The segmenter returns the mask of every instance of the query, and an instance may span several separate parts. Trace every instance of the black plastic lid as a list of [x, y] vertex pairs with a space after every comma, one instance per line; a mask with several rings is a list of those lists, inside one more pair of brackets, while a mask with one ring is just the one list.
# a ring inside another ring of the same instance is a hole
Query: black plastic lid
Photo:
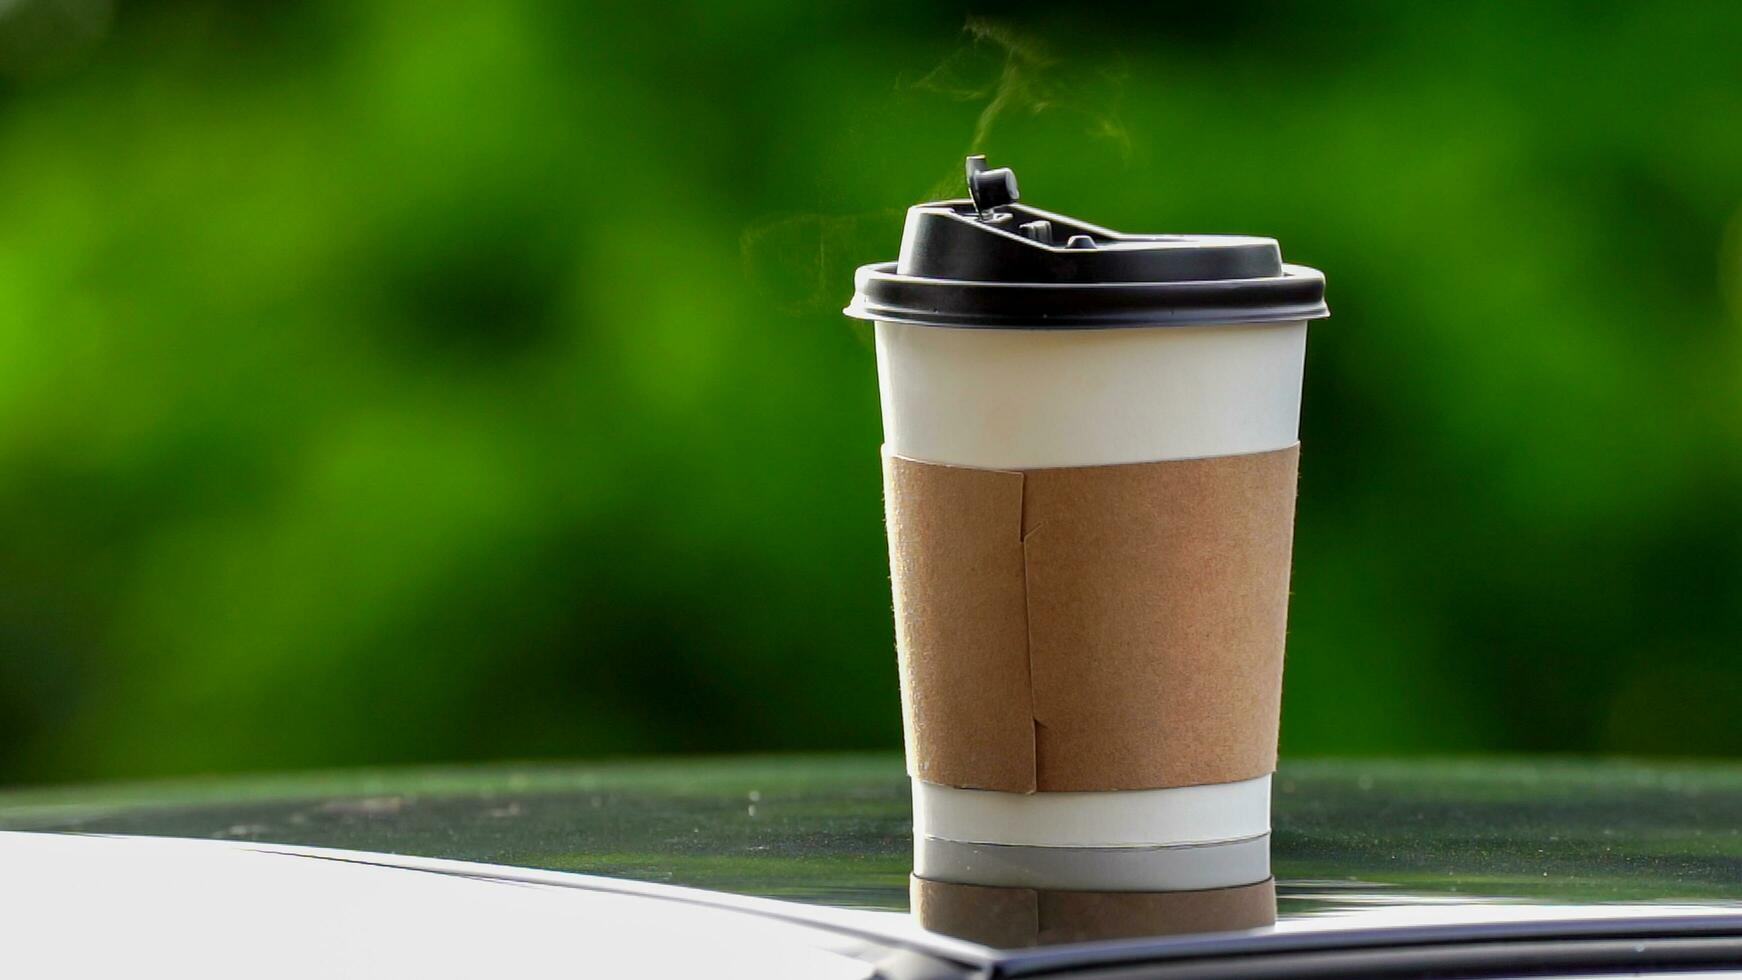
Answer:
[[1313, 319], [1327, 316], [1323, 276], [1318, 270], [1283, 263], [1275, 239], [1213, 235], [1127, 235], [1019, 204], [1015, 175], [1008, 169], [987, 170], [983, 156], [973, 156], [967, 161], [969, 199], [916, 204], [908, 212], [898, 261], [862, 266], [855, 276], [856, 293], [845, 314], [854, 318], [939, 326], [1038, 329], [1080, 329]]

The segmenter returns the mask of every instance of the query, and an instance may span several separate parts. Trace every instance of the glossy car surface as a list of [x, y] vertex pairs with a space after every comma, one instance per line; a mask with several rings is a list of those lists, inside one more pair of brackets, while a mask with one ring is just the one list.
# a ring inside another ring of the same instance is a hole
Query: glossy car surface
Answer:
[[75, 938], [117, 934], [133, 963], [181, 956], [183, 974], [214, 975], [238, 964], [222, 944], [290, 943], [270, 970], [442, 975], [494, 962], [503, 971], [606, 963], [681, 976], [705, 966], [719, 976], [933, 976], [1118, 971], [1117, 975], [1375, 973], [1428, 969], [1483, 975], [1728, 967], [1742, 960], [1742, 770], [1722, 766], [1543, 761], [1390, 761], [1286, 763], [1276, 779], [1271, 867], [1277, 879], [1277, 926], [1233, 932], [1135, 935], [1065, 946], [995, 950], [969, 936], [924, 931], [908, 913], [912, 853], [907, 782], [895, 757], [861, 756], [505, 766], [189, 781], [0, 794], [0, 829], [57, 834], [0, 834], [0, 909], [18, 934], [101, 961], [106, 947]]

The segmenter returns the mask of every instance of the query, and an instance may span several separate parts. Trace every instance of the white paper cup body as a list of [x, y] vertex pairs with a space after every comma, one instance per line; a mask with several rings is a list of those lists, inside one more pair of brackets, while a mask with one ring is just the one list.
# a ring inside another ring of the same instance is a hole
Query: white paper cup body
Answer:
[[1085, 330], [992, 330], [876, 322], [874, 327], [885, 440], [890, 453], [926, 462], [994, 469], [1024, 469], [1121, 464], [1254, 453], [1286, 448], [1297, 441], [1306, 322]]
[[[886, 450], [895, 455], [935, 464], [1012, 470], [1109, 465], [1239, 455], [1284, 449], [1297, 443], [1307, 321], [1269, 323], [1078, 330], [953, 328], [877, 321], [874, 330]], [[1269, 832], [1269, 778], [1259, 780], [1143, 791], [1022, 794], [938, 787], [915, 780], [915, 834], [960, 842], [1062, 847], [1191, 845], [1253, 837]]]

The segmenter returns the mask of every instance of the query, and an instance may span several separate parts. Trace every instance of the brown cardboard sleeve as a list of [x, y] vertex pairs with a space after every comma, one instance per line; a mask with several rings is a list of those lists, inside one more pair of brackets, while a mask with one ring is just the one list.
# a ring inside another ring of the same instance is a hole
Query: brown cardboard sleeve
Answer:
[[913, 875], [909, 886], [914, 917], [927, 930], [1003, 949], [1107, 939], [1226, 931], [1274, 925], [1276, 909], [1274, 878], [1245, 886], [1193, 891], [1159, 892], [1093, 892], [983, 886], [931, 881]]
[[1270, 773], [1275, 760], [1298, 452], [1297, 446], [1271, 452], [1140, 464], [1011, 471], [945, 466], [884, 454], [886, 504], [909, 774], [936, 784], [1016, 792], [1141, 789], [1236, 781]]

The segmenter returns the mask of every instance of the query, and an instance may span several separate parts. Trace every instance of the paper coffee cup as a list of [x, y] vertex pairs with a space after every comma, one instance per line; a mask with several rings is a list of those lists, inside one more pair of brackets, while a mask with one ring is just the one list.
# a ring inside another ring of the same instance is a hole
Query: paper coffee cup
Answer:
[[1083, 848], [1189, 845], [1257, 838], [1269, 832], [1269, 775], [1274, 768], [1298, 446], [1298, 418], [1307, 321], [1327, 315], [1319, 272], [1282, 263], [1274, 240], [1239, 236], [1131, 236], [1017, 204], [1014, 176], [969, 159], [969, 200], [927, 203], [909, 209], [899, 261], [862, 267], [848, 315], [873, 321], [885, 436], [885, 484], [905, 729], [917, 835], [957, 843]]

